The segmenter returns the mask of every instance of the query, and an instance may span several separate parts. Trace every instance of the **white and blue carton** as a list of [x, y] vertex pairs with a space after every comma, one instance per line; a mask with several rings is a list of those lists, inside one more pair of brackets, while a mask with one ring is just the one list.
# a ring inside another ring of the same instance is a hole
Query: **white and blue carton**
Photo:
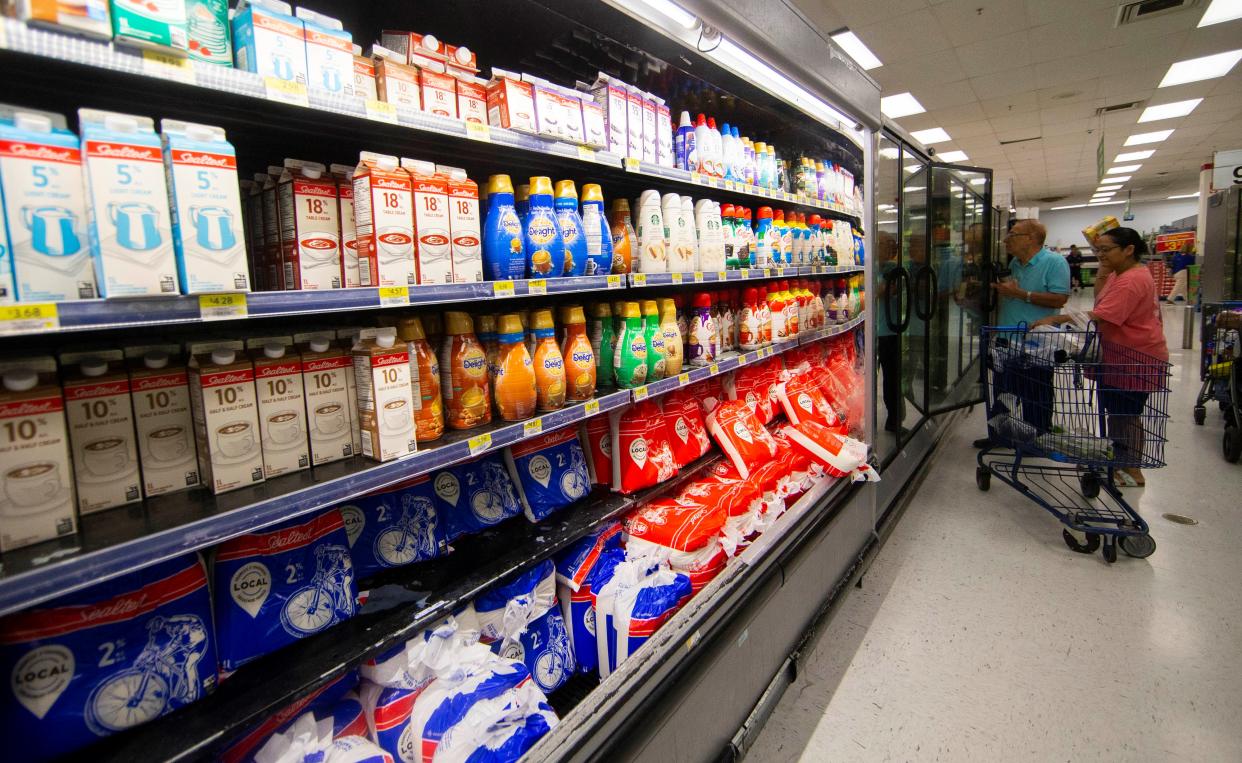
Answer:
[[161, 123], [161, 135], [170, 196], [172, 231], [178, 276], [182, 293], [243, 292], [250, 289], [235, 148], [227, 140], [223, 128], [165, 119]]
[[301, 19], [296, 18], [290, 5], [279, 0], [240, 0], [233, 19], [233, 42], [236, 68], [257, 73], [263, 77], [271, 77], [304, 84], [308, 83], [304, 24]]
[[303, 22], [308, 86], [325, 90], [332, 93], [354, 96], [353, 57], [353, 44], [351, 32], [344, 30], [340, 20], [315, 12], [300, 6], [296, 11], [296, 18]]
[[161, 143], [150, 118], [81, 108], [78, 113], [83, 145], [90, 243], [97, 285], [102, 297], [132, 297], [177, 294], [178, 286], [168, 193]]

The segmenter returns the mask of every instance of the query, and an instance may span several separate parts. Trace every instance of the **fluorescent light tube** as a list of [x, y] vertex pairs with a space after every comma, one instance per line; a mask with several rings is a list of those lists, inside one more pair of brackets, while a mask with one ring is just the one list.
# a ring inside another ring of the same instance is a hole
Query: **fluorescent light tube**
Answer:
[[1242, 57], [1242, 49], [1234, 50], [1179, 62], [1172, 64], [1158, 87], [1167, 87], [1226, 76]]
[[1110, 175], [1128, 173], [1132, 173], [1140, 169], [1142, 165], [1140, 164], [1130, 164], [1132, 165], [1115, 166], [1108, 169], [1105, 174]]
[[926, 110], [909, 91], [881, 98], [881, 110], [884, 115], [892, 119], [896, 119], [925, 112]]
[[1156, 150], [1145, 150], [1141, 151], [1128, 152], [1117, 155], [1114, 160], [1114, 164], [1130, 161], [1136, 161], [1146, 159], [1152, 156]]
[[847, 29], [843, 29], [830, 35], [831, 39], [835, 42], [864, 70], [868, 70], [882, 66], [882, 63], [853, 32]]
[[1087, 206], [1100, 206], [1111, 205], [1124, 204], [1127, 202], [1120, 200], [1116, 201], [1093, 201], [1089, 202]]
[[1138, 122], [1143, 123], [1185, 116], [1191, 113], [1203, 99], [1197, 98], [1147, 107], [1139, 117]]
[[[1087, 204], [1074, 204], [1070, 205], [1055, 206], [1050, 208], [1052, 211], [1070, 209], [1081, 208], [1087, 206]], [[1010, 211], [1012, 213], [1017, 212], [1012, 207]]]
[[1197, 25], [1199, 28], [1242, 18], [1242, 0], [1214, 0], [1211, 4]]
[[936, 127], [912, 132], [911, 135], [915, 140], [925, 145], [930, 145], [941, 142], [946, 142], [951, 140], [949, 134], [942, 128]]
[[971, 185], [983, 185], [987, 183], [987, 178], [982, 177], [980, 178], [976, 178], [969, 181]]
[[[686, 30], [692, 30], [699, 26], [699, 19], [670, 0], [632, 0], [629, 4], [630, 9], [635, 11], [646, 20], [652, 21], [658, 24], [665, 19]], [[649, 17], [652, 11], [662, 18], [653, 19]]]
[[1157, 131], [1132, 135], [1124, 142], [1123, 146], [1131, 146], [1162, 142], [1168, 138], [1175, 130], [1169, 130]]

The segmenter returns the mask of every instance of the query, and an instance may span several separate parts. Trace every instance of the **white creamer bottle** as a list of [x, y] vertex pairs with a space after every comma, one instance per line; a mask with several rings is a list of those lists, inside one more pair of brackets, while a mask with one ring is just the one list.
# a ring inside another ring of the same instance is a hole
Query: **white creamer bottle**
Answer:
[[645, 190], [639, 198], [635, 217], [639, 247], [636, 271], [645, 274], [669, 272], [668, 254], [665, 248], [664, 225], [659, 192], [655, 190]]
[[706, 271], [720, 271], [726, 268], [723, 232], [719, 209], [715, 202], [708, 199], [700, 199], [695, 205], [695, 224], [698, 235], [699, 247], [699, 269]]

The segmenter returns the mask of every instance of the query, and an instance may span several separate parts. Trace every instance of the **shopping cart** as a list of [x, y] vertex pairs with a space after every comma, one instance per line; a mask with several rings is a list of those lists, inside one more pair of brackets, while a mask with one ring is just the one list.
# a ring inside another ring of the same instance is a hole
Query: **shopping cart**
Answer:
[[1127, 347], [1104, 342], [1092, 325], [1085, 330], [1035, 329], [1022, 326], [983, 328], [985, 400], [991, 444], [979, 452], [976, 476], [978, 489], [988, 491], [993, 474], [1048, 511], [1064, 524], [1063, 538], [1072, 551], [1090, 554], [1102, 546], [1105, 560], [1115, 562], [1118, 547], [1130, 557], [1150, 557], [1156, 546], [1146, 522], [1123, 498], [1114, 481], [1115, 470], [1126, 467], [1150, 468], [1163, 467], [1169, 391], [1169, 363]]
[[1201, 339], [1201, 379], [1203, 383], [1194, 408], [1195, 424], [1204, 425], [1206, 418], [1206, 403], [1211, 400], [1217, 400], [1225, 420], [1225, 428], [1222, 443], [1223, 456], [1228, 462], [1237, 463], [1242, 455], [1242, 406], [1238, 405], [1242, 398], [1242, 363], [1234, 362], [1242, 353], [1242, 302], [1204, 303], [1202, 310]]

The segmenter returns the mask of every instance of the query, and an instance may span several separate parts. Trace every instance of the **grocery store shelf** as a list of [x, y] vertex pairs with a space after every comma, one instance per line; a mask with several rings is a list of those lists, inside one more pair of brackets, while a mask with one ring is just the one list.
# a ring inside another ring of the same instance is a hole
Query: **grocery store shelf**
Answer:
[[615, 391], [520, 423], [500, 423], [474, 430], [447, 433], [442, 443], [402, 459], [381, 464], [359, 457], [276, 478], [259, 485], [214, 497], [202, 488], [158, 497], [145, 502], [83, 517], [79, 534], [3, 554], [0, 576], [0, 616], [188, 552], [208, 548], [230, 538], [328, 507], [356, 496], [499, 449], [627, 404], [632, 399], [630, 391]]
[[815, 331], [799, 334], [798, 339], [799, 343], [803, 345], [809, 344], [820, 340], [826, 338], [850, 332], [865, 322], [866, 314], [864, 313], [854, 317], [845, 323], [828, 326]]
[[861, 272], [862, 267], [814, 266], [786, 266], [782, 267], [752, 268], [732, 270], [661, 273], [632, 273], [627, 276], [630, 287], [662, 286], [701, 283], [710, 283], [746, 281], [841, 273]]

